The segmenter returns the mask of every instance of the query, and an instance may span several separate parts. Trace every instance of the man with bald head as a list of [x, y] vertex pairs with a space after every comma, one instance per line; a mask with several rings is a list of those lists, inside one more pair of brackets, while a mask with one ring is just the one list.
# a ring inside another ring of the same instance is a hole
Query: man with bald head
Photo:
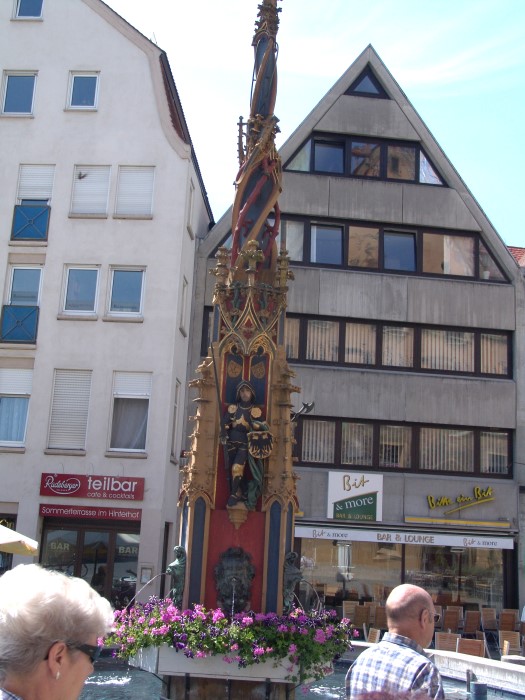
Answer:
[[403, 584], [393, 589], [386, 602], [386, 611], [388, 630], [378, 644], [374, 644], [361, 654], [349, 669], [346, 678], [346, 697], [355, 700], [361, 694], [374, 691], [386, 691], [392, 693], [418, 691], [427, 693], [434, 700], [443, 700], [444, 694], [440, 674], [433, 662], [423, 650], [428, 647], [433, 639], [435, 622], [439, 619], [430, 596], [424, 589], [414, 585]]

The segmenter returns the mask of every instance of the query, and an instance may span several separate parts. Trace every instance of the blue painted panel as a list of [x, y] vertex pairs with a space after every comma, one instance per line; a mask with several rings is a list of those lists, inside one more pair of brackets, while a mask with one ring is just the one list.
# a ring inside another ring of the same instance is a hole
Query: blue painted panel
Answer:
[[48, 229], [50, 216], [50, 207], [46, 205], [15, 205], [14, 212], [11, 236], [11, 240], [47, 240]]
[[2, 342], [23, 343], [36, 343], [39, 312], [39, 307], [33, 306], [4, 305], [1, 322], [1, 334], [0, 339]]

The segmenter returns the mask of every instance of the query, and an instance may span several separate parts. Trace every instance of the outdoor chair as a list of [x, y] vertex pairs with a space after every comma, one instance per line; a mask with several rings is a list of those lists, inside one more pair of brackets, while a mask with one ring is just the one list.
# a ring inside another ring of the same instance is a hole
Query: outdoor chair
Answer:
[[518, 610], [502, 610], [499, 617], [498, 626], [499, 631], [516, 631], [518, 626]]
[[475, 639], [458, 638], [457, 641], [456, 652], [475, 656], [484, 657], [485, 655], [485, 645], [483, 640]]
[[381, 630], [377, 628], [370, 628], [368, 632], [368, 635], [367, 642], [372, 643], [376, 643], [380, 642]]
[[463, 636], [468, 637], [474, 637], [477, 631], [479, 631], [481, 626], [481, 612], [472, 610], [466, 610], [465, 615], [463, 629]]
[[455, 653], [457, 644], [457, 640], [461, 638], [461, 635], [457, 633], [439, 632], [435, 632], [435, 643], [434, 648], [437, 650], [451, 651]]
[[386, 610], [384, 606], [377, 606], [375, 612], [375, 627], [379, 628], [380, 630], [384, 630], [388, 629], [387, 621], [386, 616]]
[[459, 628], [460, 622], [460, 611], [456, 609], [457, 610], [451, 610], [447, 608], [444, 613], [443, 616], [442, 628], [444, 632], [450, 632], [457, 633]]
[[358, 603], [354, 601], [344, 600], [342, 603], [342, 612], [344, 618], [349, 618], [354, 623], [354, 616], [355, 608], [357, 607]]
[[370, 619], [370, 608], [358, 604], [355, 608], [353, 617], [350, 618], [352, 622], [356, 628], [362, 628], [363, 624], [369, 625]]
[[[520, 655], [522, 650], [520, 636], [519, 632], [515, 631], [499, 631], [498, 636], [500, 653], [506, 655], [511, 654], [515, 654]], [[505, 641], [509, 643], [509, 650], [506, 652], [504, 652], [504, 645]]]

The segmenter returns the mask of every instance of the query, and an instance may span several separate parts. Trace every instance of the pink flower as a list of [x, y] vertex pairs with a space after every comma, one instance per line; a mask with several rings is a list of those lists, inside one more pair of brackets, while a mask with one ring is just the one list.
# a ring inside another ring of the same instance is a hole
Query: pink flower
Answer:
[[255, 647], [254, 651], [253, 652], [254, 656], [260, 656], [264, 655], [265, 651], [264, 648], [260, 647]]
[[294, 644], [290, 644], [289, 648], [288, 649], [288, 653], [291, 654], [295, 653], [297, 650], [297, 646]]
[[239, 645], [237, 643], [235, 643], [230, 646], [231, 651], [235, 651], [239, 649]]
[[326, 640], [326, 636], [323, 630], [319, 629], [317, 629], [315, 633], [314, 640], [319, 643], [323, 644]]
[[203, 651], [196, 651], [198, 652], [194, 655], [198, 658], [204, 658], [206, 657], [206, 653]]
[[246, 616], [242, 618], [242, 621], [243, 625], [248, 626], [252, 625], [253, 623], [253, 619], [250, 617]]
[[212, 616], [212, 621], [215, 623], [225, 618], [224, 614], [223, 614], [222, 610], [218, 609], [213, 611]]

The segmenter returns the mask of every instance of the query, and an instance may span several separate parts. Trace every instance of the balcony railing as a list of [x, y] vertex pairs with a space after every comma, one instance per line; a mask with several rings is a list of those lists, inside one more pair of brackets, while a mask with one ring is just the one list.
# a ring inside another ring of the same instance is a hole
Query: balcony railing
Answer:
[[47, 239], [50, 214], [50, 207], [46, 205], [15, 205], [14, 212], [11, 236], [11, 240], [15, 241], [26, 240], [35, 240], [46, 241]]
[[39, 312], [39, 306], [34, 306], [3, 305], [0, 341], [8, 343], [36, 343]]

